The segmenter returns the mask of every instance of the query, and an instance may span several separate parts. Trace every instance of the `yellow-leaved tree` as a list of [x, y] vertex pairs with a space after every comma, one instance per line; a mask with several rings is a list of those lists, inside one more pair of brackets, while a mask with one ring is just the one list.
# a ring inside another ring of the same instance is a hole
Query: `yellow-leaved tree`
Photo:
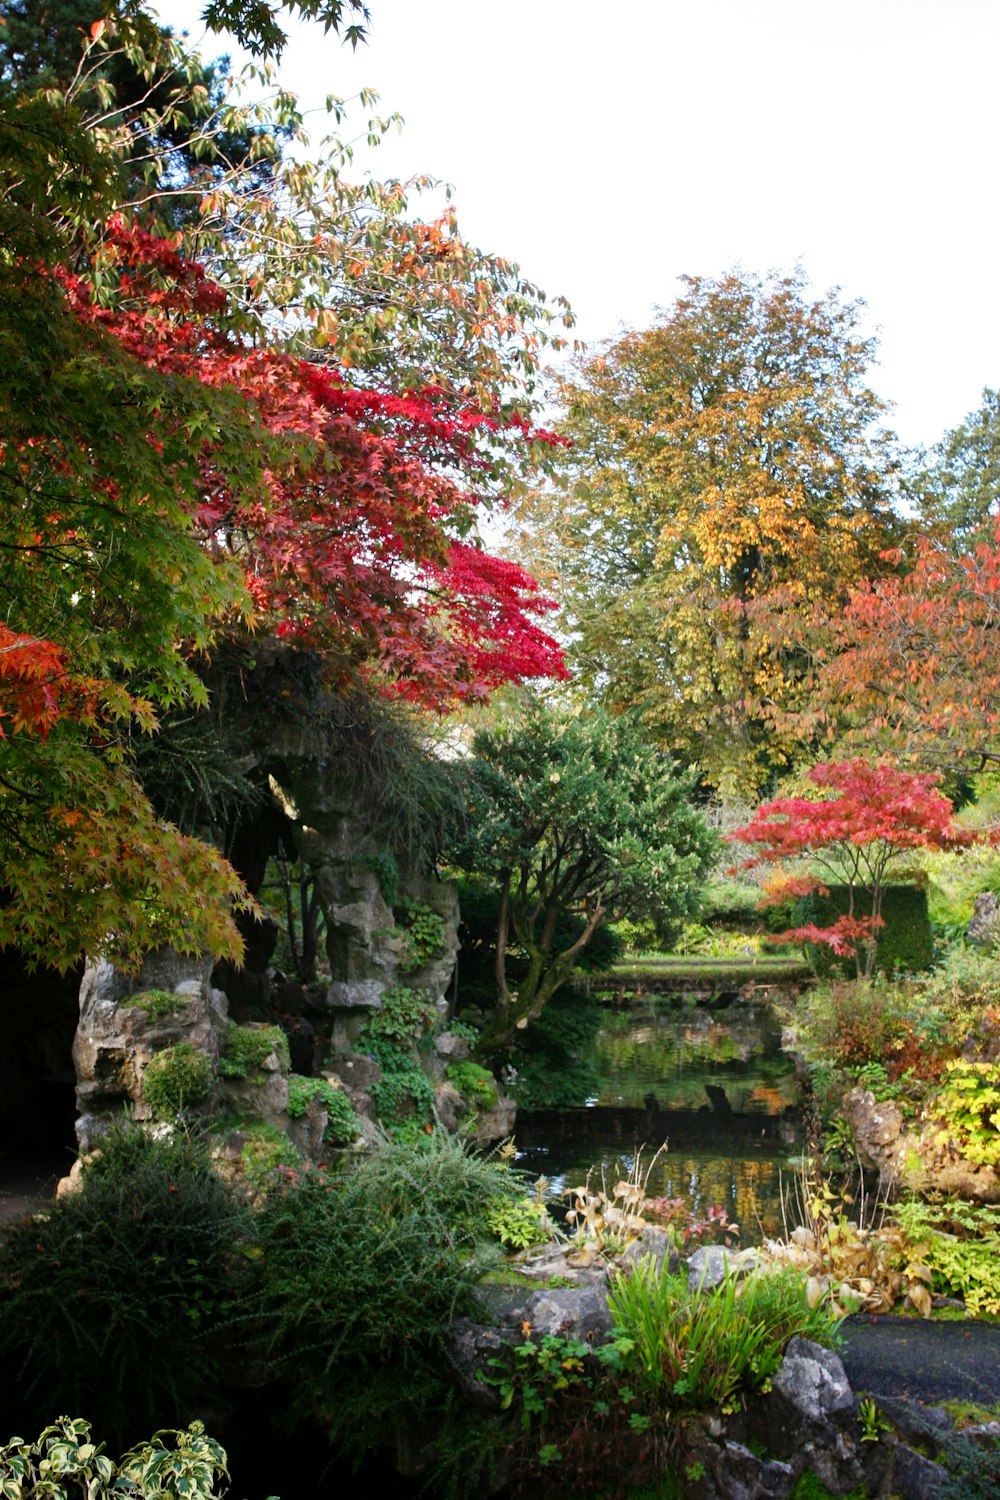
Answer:
[[886, 572], [883, 550], [899, 542], [903, 524], [892, 505], [897, 462], [883, 404], [867, 384], [875, 342], [860, 332], [860, 305], [842, 300], [835, 290], [814, 298], [802, 272], [762, 277], [734, 271], [718, 279], [685, 278], [683, 294], [649, 331], [631, 333], [577, 360], [558, 388], [566, 416], [558, 429], [573, 444], [556, 486], [528, 502], [534, 515], [533, 563], [538, 570], [542, 537], [548, 540], [550, 566], [564, 601], [572, 664], [585, 689], [615, 708], [638, 705], [663, 744], [723, 791], [753, 796], [782, 768], [809, 751], [823, 728], [809, 704], [814, 668], [825, 647], [823, 621], [858, 581]]

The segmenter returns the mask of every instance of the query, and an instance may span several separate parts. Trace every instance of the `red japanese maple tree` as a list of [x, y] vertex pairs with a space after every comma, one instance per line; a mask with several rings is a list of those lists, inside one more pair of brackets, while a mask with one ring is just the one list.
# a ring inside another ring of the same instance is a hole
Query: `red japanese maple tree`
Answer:
[[[887, 764], [856, 760], [816, 765], [808, 775], [820, 797], [781, 797], [760, 806], [750, 823], [728, 836], [733, 841], [755, 846], [756, 852], [739, 867], [745, 869], [809, 858], [809, 874], [783, 874], [770, 885], [763, 905], [774, 905], [809, 893], [830, 894], [823, 876], [848, 888], [848, 910], [827, 928], [808, 924], [780, 933], [774, 941], [814, 943], [827, 946], [840, 956], [854, 956], [859, 977], [873, 974], [887, 878], [904, 854], [917, 848], [956, 849], [972, 843], [977, 835], [954, 826], [952, 802], [939, 790], [937, 775], [909, 773]], [[857, 896], [864, 892], [868, 909], [863, 915], [856, 911]]]
[[225, 295], [168, 244], [118, 216], [108, 230], [118, 254], [119, 284], [110, 308], [95, 304], [86, 281], [65, 278], [78, 316], [101, 324], [129, 354], [155, 370], [195, 380], [236, 398], [266, 459], [259, 483], [247, 491], [224, 443], [200, 434], [202, 472], [198, 492], [189, 498], [189, 512], [205, 548], [220, 560], [239, 564], [252, 605], [252, 623], [322, 652], [331, 682], [343, 685], [360, 675], [423, 706], [439, 709], [484, 696], [503, 683], [566, 675], [559, 646], [537, 623], [555, 606], [521, 567], [489, 555], [472, 539], [478, 505], [493, 469], [490, 440], [556, 441], [518, 417], [499, 420], [473, 407], [457, 408], [434, 388], [396, 393], [347, 386], [336, 370], [277, 350], [246, 347], [225, 322]]

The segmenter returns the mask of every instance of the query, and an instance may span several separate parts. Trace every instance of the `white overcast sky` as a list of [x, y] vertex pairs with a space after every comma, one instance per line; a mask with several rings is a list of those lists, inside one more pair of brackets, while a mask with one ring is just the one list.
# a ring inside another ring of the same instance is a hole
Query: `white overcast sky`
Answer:
[[[635, 0], [620, 6], [577, 0], [371, 0], [370, 41], [355, 54], [317, 26], [297, 26], [280, 65], [280, 80], [314, 108], [331, 92], [349, 97], [365, 84], [379, 91], [381, 109], [402, 113], [406, 128], [365, 161], [381, 176], [428, 172], [453, 184], [462, 232], [484, 249], [515, 258], [529, 278], [573, 302], [580, 336], [593, 343], [625, 327], [649, 326], [655, 306], [672, 302], [681, 273], [716, 275], [737, 264], [749, 270], [789, 269], [799, 260], [818, 289], [835, 285], [868, 303], [870, 326], [881, 328], [880, 394], [895, 403], [895, 424], [905, 441], [931, 443], [978, 404], [983, 385], [1000, 385], [1000, 278], [998, 272], [997, 142], [1000, 107], [1000, 0]], [[200, 39], [199, 0], [159, 0], [160, 19]]]

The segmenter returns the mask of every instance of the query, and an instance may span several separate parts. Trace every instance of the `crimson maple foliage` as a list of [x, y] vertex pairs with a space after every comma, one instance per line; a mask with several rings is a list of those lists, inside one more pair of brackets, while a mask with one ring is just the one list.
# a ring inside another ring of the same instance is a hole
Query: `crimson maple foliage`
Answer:
[[[740, 866], [743, 870], [808, 857], [831, 879], [848, 887], [848, 910], [827, 928], [808, 924], [780, 933], [774, 941], [815, 943], [827, 946], [839, 955], [855, 957], [859, 976], [873, 973], [887, 876], [902, 853], [919, 848], [958, 849], [975, 841], [976, 835], [953, 825], [953, 804], [939, 789], [937, 775], [910, 773], [883, 762], [874, 765], [861, 759], [816, 765], [808, 775], [821, 797], [780, 797], [760, 806], [750, 823], [731, 834], [729, 840], [755, 846], [757, 851]], [[813, 872], [803, 875], [783, 875], [773, 882], [763, 904], [772, 905], [812, 893], [830, 894], [822, 876]], [[855, 900], [860, 892], [867, 893], [868, 914], [856, 914]]]
[[37, 733], [44, 739], [51, 728], [67, 711], [66, 653], [50, 641], [14, 632], [0, 622], [0, 738], [6, 738], [7, 727], [15, 732]]
[[248, 348], [225, 326], [225, 295], [168, 243], [115, 216], [107, 237], [117, 252], [121, 278], [110, 308], [97, 303], [84, 279], [63, 277], [78, 317], [99, 323], [128, 353], [149, 367], [236, 394], [249, 411], [268, 454], [266, 485], [247, 495], [224, 469], [224, 455], [209, 433], [202, 437], [202, 477], [190, 511], [206, 549], [221, 560], [239, 563], [253, 607], [252, 623], [322, 652], [332, 681], [341, 686], [361, 676], [434, 710], [482, 697], [503, 683], [566, 675], [559, 646], [537, 623], [554, 607], [525, 569], [487, 554], [470, 538], [480, 501], [472, 486], [486, 483], [493, 469], [488, 444], [510, 436], [545, 443], [557, 441], [516, 416], [504, 422], [473, 408], [454, 410], [434, 388], [400, 394], [348, 387], [336, 371], [282, 352]]

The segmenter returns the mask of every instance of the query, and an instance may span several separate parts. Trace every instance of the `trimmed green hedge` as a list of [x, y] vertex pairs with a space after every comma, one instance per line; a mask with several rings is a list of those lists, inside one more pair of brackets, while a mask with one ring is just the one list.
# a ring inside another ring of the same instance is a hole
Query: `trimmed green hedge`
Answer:
[[[880, 933], [876, 961], [876, 969], [883, 972], [920, 972], [929, 969], [933, 962], [933, 941], [926, 890], [910, 884], [889, 885], [884, 890], [882, 913], [885, 924]], [[831, 885], [828, 897], [811, 895], [795, 903], [792, 925], [797, 926], [814, 923], [821, 927], [829, 926], [849, 908], [849, 887]], [[842, 966], [845, 973], [853, 975], [855, 971], [854, 959], [838, 960], [831, 950], [808, 945], [810, 960], [817, 973], [827, 974]], [[870, 914], [871, 904], [866, 891], [855, 891], [855, 915], [864, 916]]]

